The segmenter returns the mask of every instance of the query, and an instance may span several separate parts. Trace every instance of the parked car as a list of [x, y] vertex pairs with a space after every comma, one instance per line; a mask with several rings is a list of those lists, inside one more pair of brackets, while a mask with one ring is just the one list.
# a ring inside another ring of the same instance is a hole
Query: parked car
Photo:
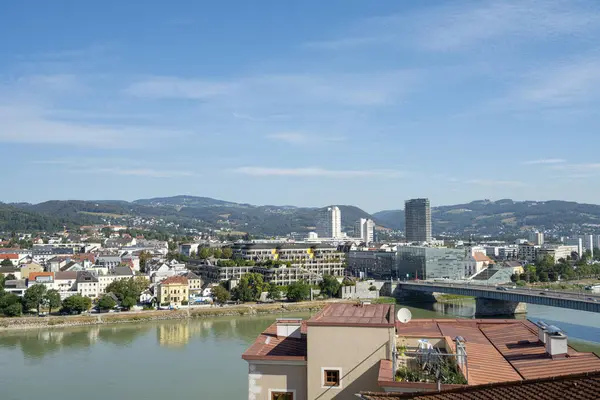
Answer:
[[543, 295], [545, 296], [547, 294], [545, 292], [541, 292], [538, 294]]
[[505, 287], [501, 286], [497, 287], [497, 290], [502, 291], [508, 291], [509, 289]]
[[598, 302], [598, 299], [590, 297], [588, 297], [587, 300], [589, 301]]

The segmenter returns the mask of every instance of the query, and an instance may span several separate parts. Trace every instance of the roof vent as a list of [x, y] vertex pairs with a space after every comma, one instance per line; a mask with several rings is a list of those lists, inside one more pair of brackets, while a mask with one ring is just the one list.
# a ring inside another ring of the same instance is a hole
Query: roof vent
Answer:
[[540, 320], [536, 324], [538, 328], [538, 338], [541, 342], [545, 344], [546, 342], [546, 331], [548, 327], [548, 325], [544, 322]]
[[276, 323], [277, 325], [277, 337], [282, 337], [301, 338], [301, 330], [302, 318], [278, 318]]
[[545, 340], [547, 354], [554, 358], [564, 356], [566, 356], [568, 352], [568, 344], [567, 335], [559, 328], [552, 325], [548, 326], [545, 332], [546, 342]]

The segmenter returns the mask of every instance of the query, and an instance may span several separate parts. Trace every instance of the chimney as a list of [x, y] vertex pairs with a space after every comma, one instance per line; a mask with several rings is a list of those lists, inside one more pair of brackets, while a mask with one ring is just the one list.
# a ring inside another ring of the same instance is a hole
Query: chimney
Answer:
[[548, 327], [548, 325], [544, 322], [540, 320], [536, 324], [538, 328], [538, 338], [541, 342], [545, 344], [546, 342], [546, 331]]
[[558, 327], [554, 326], [548, 326], [546, 330], [546, 350], [547, 354], [554, 358], [564, 356], [566, 356], [568, 351], [568, 344], [567, 337]]
[[277, 337], [282, 337], [301, 338], [301, 326], [302, 318], [278, 318], [276, 323], [277, 325]]

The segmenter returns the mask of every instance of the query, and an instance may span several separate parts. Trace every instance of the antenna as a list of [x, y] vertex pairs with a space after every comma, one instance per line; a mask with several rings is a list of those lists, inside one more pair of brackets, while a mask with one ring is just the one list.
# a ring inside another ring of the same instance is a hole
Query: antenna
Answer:
[[411, 320], [412, 316], [412, 314], [410, 310], [406, 308], [401, 308], [397, 313], [397, 320], [404, 324], [409, 322]]

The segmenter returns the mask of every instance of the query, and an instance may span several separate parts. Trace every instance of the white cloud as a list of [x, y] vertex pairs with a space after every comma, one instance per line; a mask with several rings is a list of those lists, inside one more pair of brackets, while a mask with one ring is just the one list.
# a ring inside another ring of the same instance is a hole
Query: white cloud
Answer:
[[545, 159], [531, 160], [522, 162], [522, 164], [527, 165], [549, 164], [557, 164], [564, 163], [567, 161], [563, 159], [552, 158], [550, 159]]
[[285, 176], [308, 177], [348, 178], [371, 177], [386, 177], [391, 178], [405, 175], [402, 171], [377, 169], [369, 170], [335, 170], [316, 167], [296, 168], [281, 168], [253, 167], [247, 166], [234, 169], [233, 173], [256, 176]]
[[522, 182], [519, 181], [505, 180], [481, 179], [472, 179], [464, 182], [467, 184], [471, 184], [481, 186], [487, 186], [491, 187], [495, 186], [516, 187], [521, 187], [526, 185]]
[[[387, 104], [402, 98], [414, 90], [414, 86], [419, 77], [415, 70], [389, 70], [369, 73], [335, 74], [271, 74], [252, 76], [230, 81], [206, 81], [198, 79], [187, 79], [175, 77], [152, 77], [139, 80], [128, 87], [125, 92], [133, 96], [161, 99], [175, 98], [193, 100], [206, 100], [212, 98], [235, 109], [251, 106], [313, 105], [315, 103], [342, 105], [365, 106]], [[244, 115], [237, 112], [233, 115]]]
[[163, 98], [201, 100], [213, 97], [227, 93], [231, 89], [229, 84], [198, 79], [186, 79], [174, 77], [150, 77], [136, 82], [131, 85], [126, 89], [126, 93], [137, 97], [154, 98]]
[[312, 144], [327, 142], [339, 142], [345, 139], [342, 137], [331, 137], [314, 135], [310, 135], [302, 133], [296, 132], [284, 132], [266, 136], [271, 139], [297, 145]]
[[76, 172], [87, 173], [110, 174], [124, 176], [131, 176], [155, 178], [165, 178], [190, 177], [195, 175], [193, 172], [176, 170], [143, 168], [95, 168], [91, 169], [83, 169]]
[[64, 121], [53, 119], [51, 110], [24, 105], [4, 106], [0, 105], [0, 118], [2, 125], [0, 132], [0, 142], [38, 144], [70, 145], [106, 148], [131, 148], [151, 145], [155, 139], [183, 133], [176, 131], [160, 131], [153, 128], [125, 126], [108, 126], [97, 124]]

